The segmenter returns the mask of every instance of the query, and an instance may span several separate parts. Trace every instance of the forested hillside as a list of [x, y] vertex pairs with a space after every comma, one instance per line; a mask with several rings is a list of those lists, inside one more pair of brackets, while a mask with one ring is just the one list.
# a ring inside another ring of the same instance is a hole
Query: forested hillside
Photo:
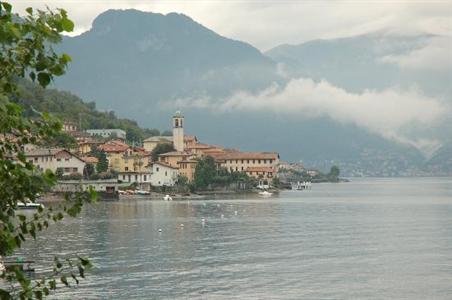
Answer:
[[20, 96], [15, 101], [24, 107], [25, 113], [28, 117], [37, 112], [48, 112], [58, 117], [63, 121], [70, 121], [81, 125], [81, 130], [90, 129], [115, 128], [124, 129], [127, 133], [127, 140], [131, 141], [138, 142], [149, 136], [161, 135], [159, 129], [144, 129], [138, 126], [137, 122], [129, 119], [121, 118], [117, 117], [113, 111], [103, 112], [97, 110], [95, 102], [85, 102], [75, 95], [69, 92], [52, 89], [44, 89], [28, 81], [22, 81], [20, 85]]

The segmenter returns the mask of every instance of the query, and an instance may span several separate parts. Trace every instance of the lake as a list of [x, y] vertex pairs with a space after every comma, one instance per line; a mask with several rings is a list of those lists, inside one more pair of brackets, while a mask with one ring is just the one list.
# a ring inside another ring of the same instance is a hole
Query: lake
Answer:
[[44, 262], [50, 262], [56, 254], [71, 256], [78, 254], [88, 255], [95, 266], [77, 288], [62, 288], [57, 295], [58, 299], [82, 298], [87, 299], [221, 299], [452, 299], [452, 178], [352, 179], [350, 183], [328, 184], [314, 184], [311, 191], [285, 191], [274, 197], [265, 199], [252, 195], [241, 195], [234, 198], [221, 198], [193, 201], [159, 201], [142, 198], [124, 199], [117, 202], [102, 202], [86, 207], [80, 217], [54, 225], [35, 242], [27, 243], [27, 250], [21, 254], [35, 260], [38, 273], [43, 271]]

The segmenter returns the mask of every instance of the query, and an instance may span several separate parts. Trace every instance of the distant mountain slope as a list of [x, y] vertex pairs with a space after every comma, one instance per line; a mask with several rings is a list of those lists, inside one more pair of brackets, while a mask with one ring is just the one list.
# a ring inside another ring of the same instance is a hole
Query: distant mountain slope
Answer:
[[442, 72], [434, 72], [426, 70], [417, 70], [413, 68], [401, 68], [396, 64], [390, 62], [390, 58], [406, 55], [415, 50], [425, 47], [435, 36], [424, 34], [409, 36], [391, 34], [382, 31], [374, 33], [344, 38], [325, 40], [316, 40], [297, 45], [280, 45], [264, 53], [277, 62], [282, 64], [286, 72], [292, 77], [303, 77], [312, 78], [317, 80], [324, 79], [335, 85], [351, 91], [360, 92], [366, 89], [382, 89], [395, 86], [409, 88], [415, 86], [430, 94], [452, 96], [452, 88], [449, 84], [452, 79], [452, 70], [446, 70]]
[[[281, 88], [290, 80], [301, 76], [317, 80], [324, 78], [340, 88], [355, 92], [368, 88], [382, 89], [400, 81], [402, 85], [424, 78], [422, 73], [403, 74], [394, 64], [379, 63], [381, 55], [402, 53], [425, 44], [429, 37], [425, 36], [382, 42], [382, 38], [376, 35], [329, 41], [316, 41], [298, 46], [282, 46], [263, 54], [251, 45], [223, 37], [197, 23], [185, 15], [171, 13], [166, 15], [130, 10], [111, 10], [98, 15], [90, 30], [76, 37], [66, 37], [57, 50], [69, 53], [73, 59], [67, 74], [54, 82], [58, 88], [71, 91], [88, 101], [94, 101], [100, 109], [114, 110], [118, 115], [134, 119], [144, 126], [167, 128], [170, 124], [170, 116], [180, 107], [185, 115], [187, 132], [198, 136], [202, 141], [247, 150], [258, 150], [279, 151], [285, 160], [296, 161], [302, 159], [307, 165], [314, 164], [327, 167], [333, 163], [343, 162], [343, 171], [347, 174], [362, 174], [367, 167], [370, 174], [401, 174], [411, 167], [419, 167], [425, 159], [416, 148], [391, 141], [352, 123], [338, 122], [321, 114], [315, 117], [303, 114], [287, 117], [258, 102], [252, 104], [260, 108], [244, 110], [237, 109], [223, 110], [212, 107], [210, 103], [221, 103], [226, 98], [234, 100], [236, 93], [245, 91], [251, 95], [256, 95], [275, 83]], [[446, 76], [437, 82], [425, 81], [425, 88], [433, 93], [442, 93], [441, 84], [448, 80]]]
[[94, 20], [92, 29], [79, 36], [65, 38], [59, 50], [71, 53], [74, 62], [71, 66], [67, 75], [57, 80], [57, 86], [76, 92], [84, 98], [95, 99], [100, 108], [115, 109], [118, 113], [133, 115], [143, 111], [151, 115], [156, 106], [148, 104], [191, 95], [227, 95], [233, 90], [243, 89], [248, 90], [258, 90], [279, 79], [275, 74], [275, 63], [249, 44], [225, 38], [206, 28], [184, 15], [173, 13], [166, 15], [143, 12], [135, 10], [110, 10], [101, 14]]

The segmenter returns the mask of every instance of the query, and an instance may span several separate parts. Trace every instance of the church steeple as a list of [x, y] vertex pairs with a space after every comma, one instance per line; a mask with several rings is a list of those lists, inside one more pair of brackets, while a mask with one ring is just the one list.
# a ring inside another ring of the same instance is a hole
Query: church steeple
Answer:
[[183, 128], [184, 118], [180, 111], [176, 111], [176, 112], [173, 117], [173, 145], [176, 151], [184, 152], [184, 130]]

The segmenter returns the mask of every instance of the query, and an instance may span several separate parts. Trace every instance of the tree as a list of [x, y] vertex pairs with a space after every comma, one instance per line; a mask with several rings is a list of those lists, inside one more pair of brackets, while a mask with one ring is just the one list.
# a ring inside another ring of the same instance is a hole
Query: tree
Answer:
[[156, 145], [156, 147], [152, 150], [151, 155], [151, 157], [153, 161], [157, 161], [160, 154], [175, 151], [175, 150], [172, 144], [168, 143], [160, 143]]
[[170, 130], [166, 130], [162, 132], [161, 135], [164, 136], [172, 136], [172, 132]]
[[94, 168], [93, 164], [86, 164], [83, 171], [84, 177], [87, 179], [91, 178], [95, 173], [95, 166]]
[[215, 161], [213, 157], [209, 156], [205, 156], [200, 159], [197, 164], [195, 169], [194, 178], [194, 185], [196, 189], [204, 189], [214, 182], [214, 178], [215, 178], [217, 174], [217, 170]]
[[[26, 199], [35, 202], [37, 194], [45, 192], [47, 188], [56, 183], [56, 175], [49, 171], [40, 172], [25, 158], [24, 145], [39, 143], [58, 134], [62, 126], [58, 120], [48, 114], [32, 110], [29, 116], [24, 116], [24, 110], [14, 102], [18, 97], [17, 80], [30, 79], [45, 88], [56, 76], [64, 75], [67, 63], [72, 59], [67, 54], [57, 55], [50, 46], [61, 40], [61, 32], [71, 32], [74, 25], [63, 9], [52, 11], [35, 11], [31, 8], [26, 9], [27, 15], [23, 18], [12, 12], [12, 7], [9, 3], [0, 1], [0, 174], [0, 256], [3, 257], [12, 253], [23, 246], [23, 242], [31, 238], [35, 240], [39, 232], [46, 229], [54, 222], [58, 222], [66, 216], [74, 217], [80, 212], [84, 203], [95, 200], [95, 192], [67, 195], [65, 205], [61, 211], [40, 208], [32, 217], [16, 214], [17, 203]], [[34, 298], [41, 299], [62, 284], [67, 286], [73, 282], [78, 283], [79, 277], [84, 277], [84, 270], [91, 265], [87, 258], [79, 257], [64, 261], [55, 256], [55, 266], [48, 268], [54, 270], [53, 274], [30, 279], [17, 269], [7, 269], [0, 276], [3, 282], [10, 285], [1, 284], [0, 299], [29, 299]], [[67, 279], [72, 278], [72, 282]]]
[[49, 137], [43, 141], [43, 145], [47, 146], [48, 147], [62, 147], [68, 149], [74, 148], [77, 147], [77, 142], [75, 138], [63, 132], [59, 132], [54, 135], [55, 136]]
[[337, 166], [332, 166], [330, 170], [330, 171], [327, 176], [330, 181], [338, 181], [339, 179], [340, 170], [339, 169]]
[[105, 152], [101, 151], [97, 151], [95, 154], [95, 156], [98, 160], [98, 162], [96, 166], [96, 169], [97, 173], [107, 172], [109, 165], [109, 163], [106, 155]]

